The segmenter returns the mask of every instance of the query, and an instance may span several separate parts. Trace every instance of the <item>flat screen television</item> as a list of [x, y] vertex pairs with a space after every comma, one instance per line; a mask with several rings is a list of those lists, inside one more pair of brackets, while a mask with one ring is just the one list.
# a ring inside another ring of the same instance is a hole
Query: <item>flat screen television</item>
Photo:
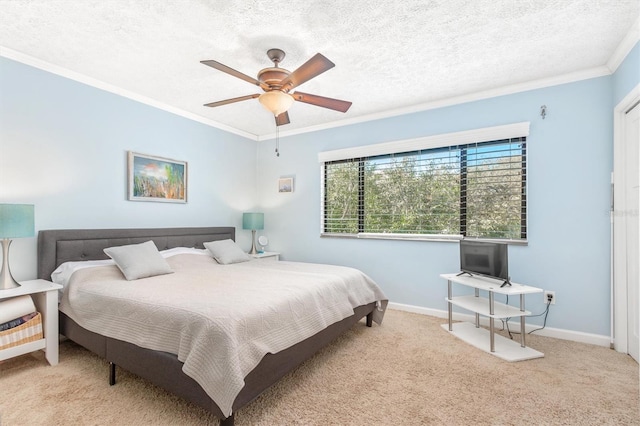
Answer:
[[472, 275], [479, 275], [502, 280], [503, 282], [502, 286], [511, 285], [508, 270], [508, 245], [505, 243], [481, 241], [467, 240], [464, 239], [460, 241], [460, 264], [461, 274], [466, 273]]

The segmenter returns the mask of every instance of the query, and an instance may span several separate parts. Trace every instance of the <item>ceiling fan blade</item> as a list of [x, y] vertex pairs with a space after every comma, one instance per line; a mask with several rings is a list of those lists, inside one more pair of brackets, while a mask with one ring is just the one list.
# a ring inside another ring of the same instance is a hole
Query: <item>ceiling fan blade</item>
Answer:
[[280, 83], [283, 90], [290, 90], [328, 70], [335, 66], [335, 64], [318, 52], [317, 54], [310, 59], [293, 72]]
[[297, 91], [291, 95], [296, 101], [297, 101], [314, 105], [342, 112], [346, 112], [352, 104], [351, 102], [330, 98], [300, 92]]
[[254, 95], [250, 95], [234, 98], [204, 104], [204, 106], [211, 107], [215, 107], [246, 100], [253, 99], [254, 99], [260, 96], [260, 94], [252, 94]]
[[289, 117], [287, 111], [286, 111], [275, 117], [277, 127], [278, 126], [285, 125], [290, 123]]
[[246, 81], [262, 88], [266, 90], [270, 89], [267, 85], [263, 85], [260, 81], [256, 79], [238, 71], [216, 61], [212, 60], [203, 60], [205, 61], [200, 61], [201, 63], [228, 74]]

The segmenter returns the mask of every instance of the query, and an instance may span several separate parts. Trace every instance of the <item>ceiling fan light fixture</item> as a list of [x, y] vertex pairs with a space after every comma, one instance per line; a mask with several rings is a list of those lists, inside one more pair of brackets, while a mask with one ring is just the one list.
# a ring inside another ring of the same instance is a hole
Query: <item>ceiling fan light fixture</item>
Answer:
[[272, 90], [264, 93], [259, 96], [259, 101], [263, 106], [266, 109], [276, 116], [276, 117], [285, 112], [290, 108], [294, 101], [294, 98], [290, 95], [278, 90]]

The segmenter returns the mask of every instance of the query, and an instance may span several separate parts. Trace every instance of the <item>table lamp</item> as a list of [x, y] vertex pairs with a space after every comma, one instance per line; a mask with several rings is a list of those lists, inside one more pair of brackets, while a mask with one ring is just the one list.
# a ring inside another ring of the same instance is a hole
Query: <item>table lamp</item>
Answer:
[[0, 271], [0, 290], [4, 290], [19, 287], [19, 285], [12, 276], [9, 266], [9, 248], [12, 241], [11, 238], [17, 238], [32, 237], [35, 235], [34, 220], [34, 206], [25, 204], [0, 204], [0, 236], [3, 255], [2, 268]]
[[260, 230], [264, 229], [264, 214], [262, 213], [248, 212], [250, 213], [243, 213], [243, 229], [250, 229], [252, 232], [252, 247], [248, 254], [257, 254], [256, 243], [255, 234], [256, 236], [256, 230]]

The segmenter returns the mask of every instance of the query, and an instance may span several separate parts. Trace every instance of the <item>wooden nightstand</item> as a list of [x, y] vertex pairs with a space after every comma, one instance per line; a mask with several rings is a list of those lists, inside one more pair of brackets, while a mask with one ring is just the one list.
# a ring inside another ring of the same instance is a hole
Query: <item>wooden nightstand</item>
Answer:
[[58, 318], [58, 291], [63, 286], [44, 280], [39, 279], [20, 282], [20, 287], [0, 291], [0, 300], [25, 295], [31, 295], [37, 310], [42, 316], [42, 321], [44, 338], [33, 342], [26, 343], [22, 345], [0, 350], [0, 361], [15, 357], [24, 354], [44, 349], [46, 358], [50, 365], [58, 365], [58, 345], [59, 341]]
[[278, 252], [262, 252], [264, 253], [251, 254], [249, 255], [255, 259], [259, 260], [270, 261], [278, 261], [280, 253]]

